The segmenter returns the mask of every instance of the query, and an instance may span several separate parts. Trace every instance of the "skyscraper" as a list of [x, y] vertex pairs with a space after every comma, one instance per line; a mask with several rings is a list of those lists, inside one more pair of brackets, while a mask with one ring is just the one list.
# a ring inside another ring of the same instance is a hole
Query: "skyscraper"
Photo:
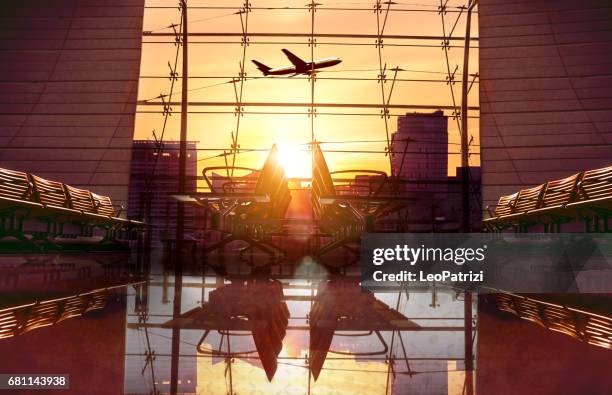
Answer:
[[[147, 190], [146, 180], [150, 180], [151, 204], [150, 223], [153, 227], [152, 232], [152, 240], [158, 240], [167, 237], [173, 238], [176, 230], [176, 200], [170, 195], [178, 193], [179, 141], [164, 141], [160, 150], [156, 150], [156, 143], [151, 140], [135, 140], [133, 143], [129, 190], [129, 205], [128, 216], [132, 218], [144, 218], [144, 201]], [[196, 141], [187, 141], [186, 186], [187, 193], [197, 191], [197, 154]], [[195, 237], [197, 233], [196, 217], [198, 213], [198, 209], [188, 205], [185, 208], [185, 234]]]
[[391, 156], [392, 160], [391, 171], [394, 176], [409, 180], [443, 182], [447, 180], [448, 166], [448, 117], [441, 111], [436, 111], [432, 113], [408, 113], [404, 116], [398, 117], [397, 131], [392, 135]]

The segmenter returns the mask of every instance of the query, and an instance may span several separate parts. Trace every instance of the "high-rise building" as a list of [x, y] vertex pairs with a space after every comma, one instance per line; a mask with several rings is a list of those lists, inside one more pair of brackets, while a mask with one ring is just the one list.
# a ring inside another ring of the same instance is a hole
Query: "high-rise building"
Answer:
[[[151, 209], [149, 222], [152, 226], [152, 239], [174, 238], [176, 229], [177, 202], [171, 195], [178, 192], [179, 151], [180, 147], [180, 141], [166, 141], [162, 143], [162, 148], [158, 150], [154, 141], [150, 140], [135, 140], [133, 143], [129, 190], [129, 205], [128, 216], [132, 218], [144, 218], [144, 206], [147, 190], [151, 191]], [[197, 150], [195, 141], [189, 141], [187, 144], [186, 193], [197, 191]], [[185, 234], [197, 237], [199, 231], [196, 218], [200, 210], [186, 204], [185, 209]], [[151, 183], [148, 189], [146, 184], [149, 179]]]
[[448, 170], [448, 117], [441, 111], [436, 111], [432, 113], [408, 113], [404, 116], [398, 117], [397, 131], [393, 134], [391, 147], [392, 155], [391, 171], [394, 176], [409, 180], [434, 181], [446, 181]]

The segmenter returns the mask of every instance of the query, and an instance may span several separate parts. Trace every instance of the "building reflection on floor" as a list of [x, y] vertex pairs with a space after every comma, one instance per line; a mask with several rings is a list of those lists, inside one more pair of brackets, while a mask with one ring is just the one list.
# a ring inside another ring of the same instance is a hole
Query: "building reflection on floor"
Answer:
[[[120, 253], [0, 256], [0, 373], [70, 373], [70, 394], [441, 394], [603, 394], [609, 394], [612, 328], [607, 296], [580, 297], [476, 295], [439, 287], [413, 288], [396, 293], [369, 293], [360, 291], [358, 266], [332, 270], [305, 257], [294, 265], [254, 267], [238, 258], [227, 257], [223, 264], [205, 265], [185, 256], [186, 265], [174, 266], [161, 251], [154, 251], [149, 259]], [[566, 307], [578, 300], [574, 309]]]

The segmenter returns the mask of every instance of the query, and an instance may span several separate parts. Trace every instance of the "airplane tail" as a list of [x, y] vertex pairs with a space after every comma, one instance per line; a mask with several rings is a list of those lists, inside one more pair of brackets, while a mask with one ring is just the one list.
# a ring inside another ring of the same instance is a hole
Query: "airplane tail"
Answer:
[[251, 60], [264, 75], [265, 76], [269, 75], [269, 71], [271, 68], [262, 63], [255, 60]]

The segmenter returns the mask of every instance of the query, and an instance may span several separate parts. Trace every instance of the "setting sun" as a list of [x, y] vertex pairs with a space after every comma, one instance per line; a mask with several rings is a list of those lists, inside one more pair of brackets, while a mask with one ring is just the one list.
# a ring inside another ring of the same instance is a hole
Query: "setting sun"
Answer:
[[286, 176], [292, 178], [309, 178], [311, 175], [311, 165], [310, 152], [307, 145], [280, 145], [279, 149], [280, 155], [280, 161], [286, 172]]

